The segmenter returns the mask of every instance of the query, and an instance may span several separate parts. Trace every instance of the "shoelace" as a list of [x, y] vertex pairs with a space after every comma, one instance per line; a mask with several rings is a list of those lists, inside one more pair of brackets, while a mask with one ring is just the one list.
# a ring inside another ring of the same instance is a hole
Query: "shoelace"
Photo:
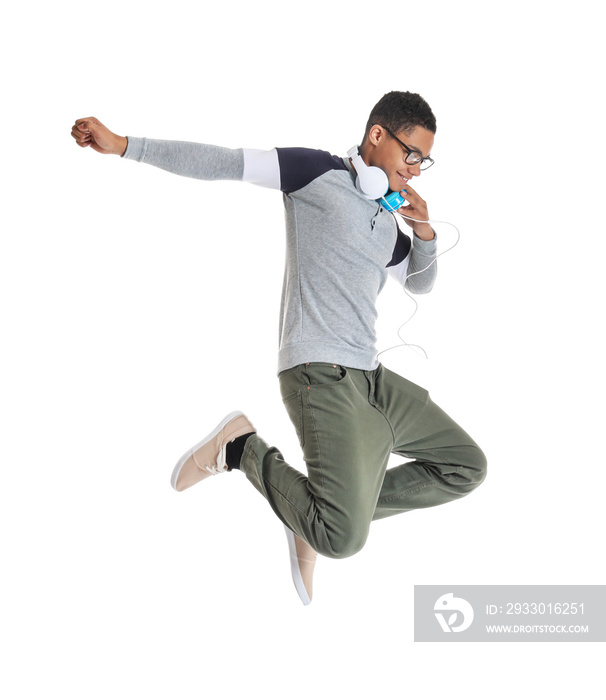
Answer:
[[217, 462], [223, 464], [219, 468], [218, 464], [212, 465], [204, 465], [204, 467], [209, 473], [213, 475], [217, 475], [224, 472], [228, 470], [225, 457], [225, 446], [223, 446], [217, 458]]
[[215, 465], [204, 465], [204, 468], [209, 472], [214, 475], [217, 475], [227, 470], [225, 469], [227, 468], [220, 468]]

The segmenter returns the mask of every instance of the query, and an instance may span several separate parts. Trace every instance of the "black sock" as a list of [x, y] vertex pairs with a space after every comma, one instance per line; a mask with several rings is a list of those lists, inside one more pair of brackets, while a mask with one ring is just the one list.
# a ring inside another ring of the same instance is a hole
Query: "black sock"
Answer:
[[245, 444], [248, 438], [255, 433], [252, 432], [236, 438], [227, 444], [226, 449], [226, 462], [229, 470], [234, 469], [240, 469], [240, 464], [244, 450]]

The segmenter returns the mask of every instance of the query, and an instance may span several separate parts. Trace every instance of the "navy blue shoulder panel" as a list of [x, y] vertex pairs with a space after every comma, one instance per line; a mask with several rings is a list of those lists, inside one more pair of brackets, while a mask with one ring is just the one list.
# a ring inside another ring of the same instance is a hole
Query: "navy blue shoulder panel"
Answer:
[[341, 158], [332, 155], [326, 151], [303, 148], [277, 148], [280, 171], [281, 191], [287, 194], [301, 189], [320, 176], [332, 170], [348, 170]]
[[411, 249], [411, 241], [410, 237], [402, 232], [398, 227], [396, 243], [394, 249], [392, 259], [386, 267], [396, 266], [404, 260], [408, 255]]

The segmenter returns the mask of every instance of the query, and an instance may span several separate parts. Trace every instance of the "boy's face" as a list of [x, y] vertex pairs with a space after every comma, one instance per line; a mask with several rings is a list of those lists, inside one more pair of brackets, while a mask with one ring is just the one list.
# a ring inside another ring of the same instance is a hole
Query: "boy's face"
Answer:
[[[405, 148], [382, 127], [377, 125], [370, 130], [364, 155], [368, 165], [380, 167], [388, 176], [390, 189], [395, 192], [404, 189], [407, 182], [414, 177], [421, 175], [420, 163], [412, 165], [406, 162], [408, 154]], [[419, 152], [424, 157], [429, 156], [434, 142], [434, 133], [422, 127], [417, 126], [407, 133], [401, 131], [395, 134], [409, 149]]]

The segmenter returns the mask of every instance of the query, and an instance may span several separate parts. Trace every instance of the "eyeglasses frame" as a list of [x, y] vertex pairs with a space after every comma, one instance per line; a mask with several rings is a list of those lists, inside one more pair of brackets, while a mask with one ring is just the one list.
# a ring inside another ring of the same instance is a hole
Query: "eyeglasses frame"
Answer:
[[422, 153], [416, 150], [410, 148], [397, 137], [390, 129], [383, 125], [379, 125], [406, 150], [408, 154], [407, 158], [413, 154], [418, 154], [421, 158], [414, 163], [410, 163], [406, 158], [405, 160], [408, 164], [413, 165], [421, 164], [421, 167], [425, 162], [429, 162], [428, 166], [419, 168], [422, 170], [426, 170], [432, 166], [435, 162], [432, 158], [428, 157], [423, 157]]

